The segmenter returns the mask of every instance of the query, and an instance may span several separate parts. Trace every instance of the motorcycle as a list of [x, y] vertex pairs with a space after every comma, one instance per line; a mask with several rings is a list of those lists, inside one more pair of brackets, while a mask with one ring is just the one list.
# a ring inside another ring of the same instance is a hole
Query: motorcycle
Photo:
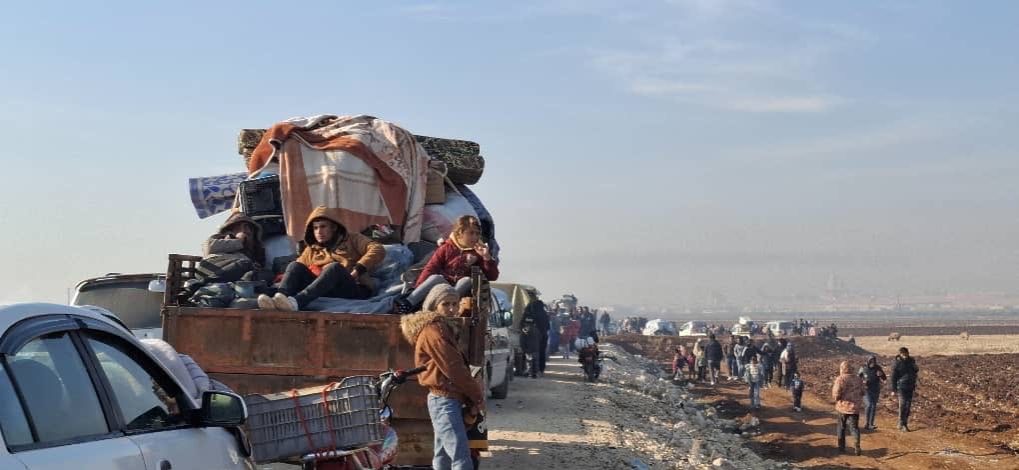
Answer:
[[383, 441], [378, 444], [359, 448], [338, 450], [308, 454], [301, 458], [301, 470], [379, 470], [387, 468], [396, 460], [398, 449], [398, 437], [395, 431], [390, 425], [392, 410], [388, 403], [392, 393], [409, 378], [425, 370], [423, 366], [408, 370], [390, 370], [381, 374], [375, 382], [375, 390], [381, 404], [380, 415], [383, 426]]
[[594, 382], [598, 380], [602, 367], [603, 358], [601, 356], [596, 346], [589, 346], [580, 350], [578, 362], [580, 362], [585, 376], [585, 381]]

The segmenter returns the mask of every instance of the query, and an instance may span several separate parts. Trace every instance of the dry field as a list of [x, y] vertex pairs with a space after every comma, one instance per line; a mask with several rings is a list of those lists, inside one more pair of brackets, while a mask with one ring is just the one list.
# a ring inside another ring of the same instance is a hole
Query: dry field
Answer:
[[945, 355], [998, 354], [1019, 354], [1019, 335], [971, 335], [967, 341], [956, 335], [918, 336], [909, 336], [903, 335], [899, 341], [889, 341], [887, 336], [874, 336], [856, 337], [856, 344], [861, 347], [878, 355], [895, 356], [899, 347], [907, 347], [913, 356]]

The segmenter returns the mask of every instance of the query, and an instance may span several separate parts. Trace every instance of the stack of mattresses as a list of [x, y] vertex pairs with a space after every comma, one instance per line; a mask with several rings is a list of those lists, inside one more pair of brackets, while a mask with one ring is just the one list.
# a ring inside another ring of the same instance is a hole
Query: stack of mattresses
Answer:
[[[417, 140], [432, 158], [442, 161], [446, 167], [446, 175], [452, 183], [470, 185], [477, 183], [483, 174], [485, 163], [484, 159], [480, 154], [480, 147], [477, 143], [463, 140], [449, 139], [415, 135]], [[244, 157], [246, 163], [262, 138], [266, 131], [265, 129], [241, 129], [238, 138], [238, 153]]]

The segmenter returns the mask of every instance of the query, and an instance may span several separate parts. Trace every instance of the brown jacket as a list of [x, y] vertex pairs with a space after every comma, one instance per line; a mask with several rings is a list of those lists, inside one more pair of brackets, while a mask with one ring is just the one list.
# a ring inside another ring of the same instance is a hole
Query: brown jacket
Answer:
[[[311, 212], [307, 220], [304, 241], [306, 245], [297, 261], [306, 266], [323, 266], [336, 262], [349, 270], [358, 265], [362, 267], [358, 281], [362, 285], [373, 287], [373, 283], [368, 273], [384, 261], [385, 255], [385, 249], [381, 244], [359, 233], [348, 233], [338, 219], [330, 215], [327, 208], [320, 206]], [[322, 246], [316, 241], [312, 228], [312, 221], [320, 218], [327, 219], [337, 224], [338, 228], [334, 243], [330, 246]]]
[[468, 405], [480, 404], [483, 400], [483, 392], [480, 385], [471, 375], [467, 360], [458, 348], [459, 324], [454, 319], [437, 312], [424, 311], [411, 315], [404, 316], [401, 322], [401, 328], [405, 338], [415, 345], [415, 365], [427, 367], [418, 377], [419, 383], [435, 395], [457, 399]]
[[864, 385], [862, 379], [856, 375], [851, 373], [848, 361], [843, 361], [840, 365], [840, 373], [833, 384], [832, 393], [832, 397], [835, 402], [835, 408], [838, 413], [845, 414], [859, 414], [863, 407]]

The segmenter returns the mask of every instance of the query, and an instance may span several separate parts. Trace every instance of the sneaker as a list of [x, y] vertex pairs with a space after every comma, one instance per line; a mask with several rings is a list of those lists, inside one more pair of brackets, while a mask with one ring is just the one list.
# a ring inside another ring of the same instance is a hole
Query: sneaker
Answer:
[[276, 309], [286, 311], [298, 311], [299, 307], [297, 302], [295, 298], [287, 296], [282, 293], [276, 293], [272, 299], [276, 307]]
[[257, 298], [257, 302], [259, 309], [268, 310], [275, 310], [276, 308], [273, 298], [268, 296], [269, 295], [261, 294]]

